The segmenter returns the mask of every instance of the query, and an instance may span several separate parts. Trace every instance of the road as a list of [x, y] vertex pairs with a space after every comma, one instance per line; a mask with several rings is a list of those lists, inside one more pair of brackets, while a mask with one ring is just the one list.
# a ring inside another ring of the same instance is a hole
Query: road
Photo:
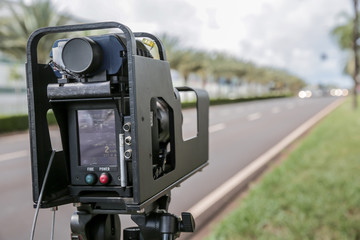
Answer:
[[[299, 99], [297, 98], [279, 99], [215, 106], [210, 108], [210, 122], [209, 126], [210, 138], [210, 165], [201, 172], [196, 174], [172, 191], [172, 201], [170, 205], [170, 212], [178, 214], [189, 209], [208, 194], [286, 136], [304, 122], [337, 99], [327, 97], [325, 98]], [[2, 209], [0, 213], [0, 240], [16, 240], [29, 239], [34, 209], [32, 208], [31, 177], [28, 134], [21, 133], [16, 135], [0, 136], [0, 172], [1, 176], [0, 187], [0, 205]], [[67, 205], [59, 207], [56, 217], [55, 239], [69, 239], [70, 230], [69, 226], [70, 218], [74, 210], [73, 206]], [[38, 223], [36, 230], [35, 239], [50, 239], [51, 214], [50, 210], [45, 209], [40, 211]], [[192, 134], [195, 121], [194, 110], [184, 110], [184, 131], [187, 135]], [[128, 217], [122, 217], [123, 226], [129, 226]], [[59, 139], [55, 136], [54, 145], [58, 145]]]

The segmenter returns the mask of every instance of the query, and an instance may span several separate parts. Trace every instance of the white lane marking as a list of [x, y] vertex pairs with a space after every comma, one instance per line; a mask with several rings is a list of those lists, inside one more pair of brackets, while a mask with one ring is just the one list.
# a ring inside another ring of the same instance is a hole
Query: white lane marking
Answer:
[[273, 114], [276, 114], [280, 112], [281, 111], [279, 107], [273, 107], [271, 111]]
[[213, 133], [224, 129], [226, 128], [226, 125], [223, 123], [218, 123], [220, 124], [216, 124], [214, 125], [209, 127], [209, 133]]
[[249, 121], [253, 121], [258, 119], [262, 117], [262, 114], [259, 112], [255, 113], [254, 113], [247, 116], [247, 120]]
[[24, 157], [28, 155], [28, 151], [26, 150], [22, 150], [20, 151], [14, 152], [2, 154], [0, 156], [0, 162], [14, 159]]
[[248, 179], [262, 167], [270, 161], [286, 147], [303, 134], [309, 129], [331, 112], [343, 102], [345, 98], [344, 99], [340, 99], [332, 103], [292, 132], [286, 137], [270, 149], [241, 170], [235, 175], [202, 199], [196, 204], [187, 211], [192, 213], [192, 214], [195, 219], [202, 215], [206, 210], [213, 206], [216, 202], [220, 201], [222, 197], [228, 194], [237, 186]]

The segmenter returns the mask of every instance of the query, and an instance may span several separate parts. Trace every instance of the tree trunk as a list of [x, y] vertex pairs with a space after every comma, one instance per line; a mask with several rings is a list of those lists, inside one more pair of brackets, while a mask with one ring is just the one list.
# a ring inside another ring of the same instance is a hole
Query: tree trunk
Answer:
[[218, 77], [217, 80], [217, 88], [218, 86], [217, 93], [217, 98], [220, 99], [222, 98], [222, 94], [221, 87], [220, 77]]
[[353, 97], [353, 108], [356, 109], [357, 109], [357, 88], [358, 84], [359, 66], [358, 48], [357, 41], [359, 36], [358, 27], [358, 0], [353, 0], [353, 4], [355, 16], [354, 19], [353, 39], [353, 46], [355, 67], [353, 75], [354, 86]]
[[183, 75], [184, 79], [184, 86], [188, 86], [188, 82], [189, 74], [185, 74]]
[[202, 88], [205, 89], [206, 88], [207, 80], [207, 76], [205, 75], [204, 74], [201, 78], [202, 84]]
[[[183, 75], [184, 79], [184, 86], [187, 87], [188, 87], [188, 82], [189, 74], [185, 74]], [[183, 94], [183, 102], [187, 102], [189, 101], [188, 92], [185, 91]]]
[[356, 79], [354, 83], [353, 96], [353, 108], [356, 109], [357, 109], [357, 104], [358, 106], [357, 101], [357, 89], [358, 85], [356, 81]]

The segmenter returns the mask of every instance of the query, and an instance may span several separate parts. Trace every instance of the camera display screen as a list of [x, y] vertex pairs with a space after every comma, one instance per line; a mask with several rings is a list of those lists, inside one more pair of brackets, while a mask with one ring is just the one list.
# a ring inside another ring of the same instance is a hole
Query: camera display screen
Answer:
[[103, 109], [99, 110], [77, 110], [77, 117], [78, 131], [80, 154], [80, 166], [117, 166], [116, 134], [115, 123], [115, 113], [114, 109]]

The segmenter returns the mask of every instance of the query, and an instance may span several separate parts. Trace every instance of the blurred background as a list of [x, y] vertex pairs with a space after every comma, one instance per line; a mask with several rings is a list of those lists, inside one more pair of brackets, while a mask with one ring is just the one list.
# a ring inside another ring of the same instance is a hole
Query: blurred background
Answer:
[[[351, 57], [346, 50], [352, 46], [345, 46], [342, 39], [348, 35], [351, 40], [351, 32], [347, 31], [351, 24], [352, 5], [350, 0], [345, 2], [320, 0], [315, 2], [308, 0], [287, 1], [283, 0], [272, 1], [266, 0], [251, 2], [226, 0], [221, 2], [211, 0], [205, 1], [172, 1], [156, 0], [147, 2], [139, 1], [123, 1], [109, 0], [105, 2], [96, 0], [90, 2], [85, 0], [73, 1], [42, 0], [6, 1], [2, 0], [0, 7], [1, 20], [0, 33], [0, 90], [1, 96], [0, 114], [26, 113], [26, 106], [24, 69], [26, 41], [31, 32], [40, 27], [99, 21], [118, 21], [128, 26], [134, 31], [145, 31], [157, 34], [164, 41], [171, 66], [174, 86], [187, 85], [206, 88], [212, 98], [234, 98], [270, 95], [297, 95], [300, 90], [311, 90], [314, 96], [329, 94], [332, 88], [349, 89], [353, 87], [353, 82], [347, 73], [351, 73], [351, 68], [346, 67]], [[42, 61], [47, 61], [51, 44], [57, 37], [53, 37], [39, 50]], [[310, 96], [302, 93], [301, 96]]]
[[[26, 239], [29, 235], [33, 213], [31, 193], [31, 178], [28, 133], [24, 132], [9, 133], [8, 129], [20, 122], [21, 127], [13, 129], [27, 129], [27, 110], [25, 68], [27, 39], [32, 32], [41, 27], [104, 21], [115, 21], [125, 24], [133, 31], [148, 32], [160, 37], [166, 48], [174, 86], [188, 86], [206, 89], [214, 103], [231, 102], [240, 102], [248, 100], [273, 99], [215, 106], [210, 107], [210, 153], [209, 166], [174, 190], [171, 210], [177, 214], [192, 208], [198, 202], [315, 115], [344, 96], [357, 94], [358, 87], [357, 78], [359, 70], [356, 48], [359, 42], [353, 29], [358, 29], [354, 8], [357, 0], [338, 1], [334, 0], [259, 0], [255, 1], [213, 0], [200, 1], [182, 0], [154, 0], [150, 1], [98, 0], [0, 0], [0, 120], [5, 119], [0, 125], [0, 174], [4, 180], [0, 182], [0, 205], [5, 207], [0, 213], [0, 240]], [[70, 217], [75, 208], [71, 206], [60, 207], [60, 216], [57, 220], [56, 239], [68, 239]], [[56, 39], [70, 37], [72, 35], [51, 35], [40, 42], [38, 50], [39, 62], [48, 63], [51, 46]], [[46, 239], [49, 231], [50, 211], [44, 211], [40, 216], [37, 232], [38, 239]], [[183, 111], [185, 125], [196, 122], [196, 111], [188, 109]], [[53, 145], [59, 144], [59, 137], [55, 132]], [[191, 128], [183, 127], [183, 133], [191, 132]], [[122, 222], [127, 227], [128, 222], [122, 218]], [[305, 239], [295, 235], [295, 239]]]

